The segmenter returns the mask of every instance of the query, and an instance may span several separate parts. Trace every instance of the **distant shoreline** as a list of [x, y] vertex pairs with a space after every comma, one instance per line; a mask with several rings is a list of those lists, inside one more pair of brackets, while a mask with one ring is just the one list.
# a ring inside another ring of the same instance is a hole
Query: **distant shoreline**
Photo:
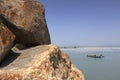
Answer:
[[80, 48], [80, 46], [60, 46], [60, 48], [65, 48], [63, 49], [72, 48]]
[[61, 48], [66, 49], [70, 49], [74, 48], [72, 49], [76, 48], [80, 48], [83, 47], [81, 48], [86, 47], [106, 47], [104, 48], [109, 47], [120, 47], [120, 46], [59, 46]]

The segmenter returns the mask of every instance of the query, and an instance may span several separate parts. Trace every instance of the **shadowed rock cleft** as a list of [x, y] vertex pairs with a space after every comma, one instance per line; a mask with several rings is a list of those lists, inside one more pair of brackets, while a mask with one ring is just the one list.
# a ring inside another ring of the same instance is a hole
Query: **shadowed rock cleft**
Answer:
[[46, 22], [45, 18], [44, 9], [43, 5], [36, 0], [0, 0], [0, 63], [2, 59], [4, 59], [5, 56], [15, 44], [21, 44], [28, 47], [33, 47], [33, 46], [49, 44], [51, 43], [50, 37]]

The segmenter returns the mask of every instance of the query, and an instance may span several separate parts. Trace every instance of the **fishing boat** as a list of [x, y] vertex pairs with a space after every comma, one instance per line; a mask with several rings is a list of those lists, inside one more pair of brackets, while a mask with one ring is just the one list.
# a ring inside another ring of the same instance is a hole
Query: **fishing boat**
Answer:
[[102, 54], [98, 55], [94, 54], [88, 54], [87, 57], [98, 58], [103, 58], [104, 56]]

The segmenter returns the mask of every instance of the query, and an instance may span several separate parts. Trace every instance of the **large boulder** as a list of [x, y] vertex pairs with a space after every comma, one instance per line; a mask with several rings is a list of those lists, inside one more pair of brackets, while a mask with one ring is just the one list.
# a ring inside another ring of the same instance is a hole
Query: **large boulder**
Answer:
[[[49, 32], [47, 26], [45, 18], [44, 9], [43, 5], [36, 0], [0, 0], [0, 14], [2, 14], [3, 21], [7, 26], [16, 36], [16, 42], [19, 43], [29, 46], [32, 46], [45, 44], [49, 44], [51, 43], [50, 38]], [[13, 29], [13, 27], [16, 27], [16, 29]], [[11, 25], [12, 23], [12, 27]]]
[[8, 29], [4, 24], [3, 25], [0, 19], [0, 64], [3, 58], [4, 60], [4, 58], [10, 50], [12, 47], [15, 37], [15, 35], [9, 30]]
[[84, 76], [82, 72], [73, 65], [68, 56], [57, 47], [53, 45], [41, 45], [36, 47], [24, 50], [16, 50], [16, 48], [13, 48], [14, 53], [10, 53], [8, 56], [8, 57], [0, 66], [0, 80], [84, 80]]

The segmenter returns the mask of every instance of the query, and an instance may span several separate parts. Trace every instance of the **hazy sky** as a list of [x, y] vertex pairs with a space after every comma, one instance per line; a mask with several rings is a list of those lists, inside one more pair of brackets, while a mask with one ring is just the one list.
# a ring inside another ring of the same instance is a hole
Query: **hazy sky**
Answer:
[[120, 0], [38, 0], [45, 6], [45, 10], [47, 23], [51, 37], [52, 43], [58, 45], [81, 45], [79, 46], [88, 45], [120, 45]]

